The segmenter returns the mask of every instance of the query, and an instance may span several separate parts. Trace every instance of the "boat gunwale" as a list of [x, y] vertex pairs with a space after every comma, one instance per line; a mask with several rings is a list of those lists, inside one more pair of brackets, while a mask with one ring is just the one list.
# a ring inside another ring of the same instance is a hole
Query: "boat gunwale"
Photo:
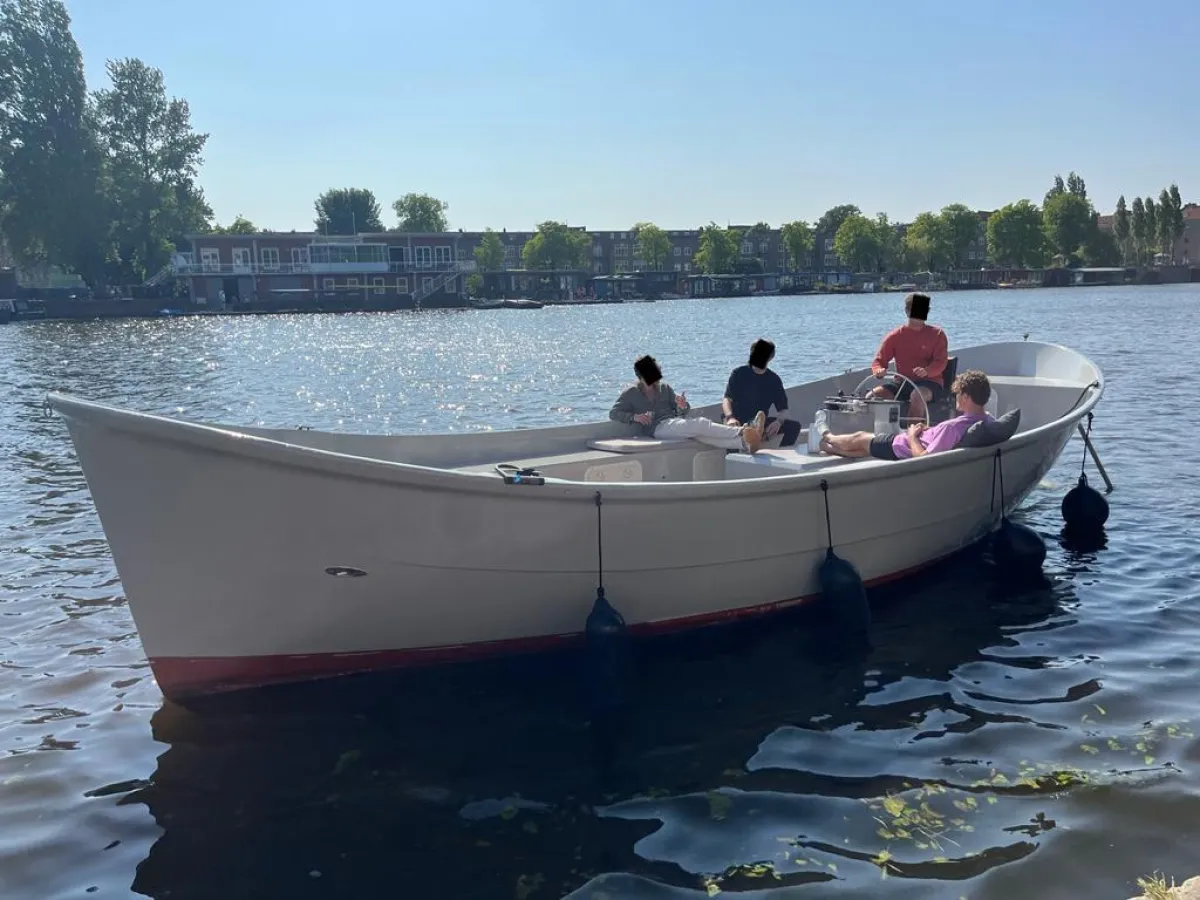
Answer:
[[[785, 472], [764, 477], [705, 481], [645, 482], [588, 482], [547, 477], [544, 485], [515, 488], [493, 474], [450, 469], [334, 451], [244, 432], [228, 427], [122, 408], [55, 392], [47, 393], [46, 402], [67, 420], [145, 436], [162, 443], [181, 445], [191, 450], [296, 469], [422, 491], [470, 493], [575, 502], [581, 493], [592, 497], [601, 488], [606, 497], [619, 497], [622, 501], [679, 502], [818, 490], [823, 480], [833, 487], [893, 477], [892, 472], [915, 475], [927, 469], [948, 468], [972, 463], [1003, 448], [1007, 453], [1044, 440], [1049, 434], [1075, 425], [1095, 407], [1103, 395], [1104, 381], [1101, 370], [1079, 352], [1060, 345], [1026, 342], [996, 342], [951, 351], [957, 355], [972, 350], [1011, 344], [1058, 349], [1087, 364], [1096, 378], [1081, 387], [1080, 401], [1061, 416], [990, 447], [956, 448], [950, 451], [894, 461], [864, 459], [808, 472]], [[817, 379], [793, 387], [802, 387], [827, 379]], [[578, 423], [582, 429], [599, 423]]]

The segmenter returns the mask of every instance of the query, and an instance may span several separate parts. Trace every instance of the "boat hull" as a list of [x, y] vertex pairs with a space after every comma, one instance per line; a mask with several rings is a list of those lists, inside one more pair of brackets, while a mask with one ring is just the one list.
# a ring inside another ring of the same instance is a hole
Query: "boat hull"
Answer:
[[[771, 612], [818, 595], [817, 569], [827, 549], [825, 480], [834, 548], [871, 584], [902, 576], [980, 540], [1040, 482], [1097, 396], [1068, 415], [1003, 444], [1004, 498], [999, 498], [994, 450], [959, 450], [900, 463], [847, 465], [821, 474], [704, 482], [595, 484], [549, 480], [542, 486], [511, 486], [494, 474], [473, 474], [337, 453], [207, 426], [132, 413], [63, 398], [51, 401], [65, 416], [126, 592], [137, 629], [161, 689], [169, 698], [395, 666], [418, 665], [564, 647], [579, 637], [596, 593], [598, 540], [602, 538], [605, 590], [635, 632], [663, 632]], [[597, 491], [604, 526], [598, 531]]]

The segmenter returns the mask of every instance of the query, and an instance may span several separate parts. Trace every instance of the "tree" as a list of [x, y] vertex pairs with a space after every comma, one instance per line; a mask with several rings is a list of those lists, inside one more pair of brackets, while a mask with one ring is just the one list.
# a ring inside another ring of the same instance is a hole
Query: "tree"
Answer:
[[982, 227], [978, 214], [962, 204], [952, 204], [943, 208], [940, 214], [949, 236], [951, 260], [955, 267], [960, 267], [965, 259], [968, 248], [979, 236]]
[[824, 238], [834, 238], [842, 223], [851, 215], [861, 215], [861, 210], [854, 204], [843, 204], [831, 208], [824, 213], [816, 225], [816, 232]]
[[1055, 175], [1054, 182], [1052, 188], [1046, 194], [1044, 198], [1044, 204], [1048, 202], [1054, 197], [1066, 193], [1066, 187], [1062, 178], [1060, 175]]
[[96, 122], [108, 162], [110, 193], [117, 238], [117, 272], [122, 279], [142, 279], [163, 267], [178, 243], [188, 234], [206, 231], [212, 214], [196, 182], [208, 135], [193, 130], [187, 101], [167, 95], [162, 71], [134, 58], [110, 60], [106, 66], [111, 86], [95, 93]]
[[812, 251], [814, 239], [813, 229], [803, 219], [783, 224], [780, 231], [780, 238], [793, 269], [800, 268], [805, 262], [807, 255]]
[[1095, 215], [1090, 203], [1078, 193], [1066, 192], [1049, 197], [1042, 211], [1043, 225], [1047, 241], [1052, 250], [1063, 257], [1065, 265], [1075, 259], [1081, 246], [1095, 227]]
[[1173, 245], [1174, 241], [1173, 230], [1174, 216], [1171, 196], [1169, 190], [1165, 188], [1160, 191], [1158, 206], [1157, 231], [1157, 245], [1173, 264]]
[[395, 231], [409, 233], [442, 233], [448, 230], [447, 218], [445, 214], [448, 209], [448, 204], [426, 193], [409, 193], [393, 202], [393, 209], [399, 221]]
[[477, 272], [470, 274], [466, 279], [465, 284], [466, 290], [469, 296], [477, 297], [482, 295], [484, 284], [483, 277]]
[[879, 250], [876, 261], [876, 270], [881, 273], [886, 271], [897, 263], [902, 253], [900, 233], [891, 221], [886, 213], [881, 212], [876, 215], [875, 224], [876, 233], [878, 238]]
[[646, 222], [641, 222], [634, 225], [632, 230], [636, 244], [636, 254], [650, 271], [662, 271], [668, 259], [671, 249], [671, 245], [667, 232], [652, 223]]
[[768, 223], [759, 221], [744, 232], [742, 240], [751, 244], [751, 257], [759, 261], [758, 273], [764, 270], [766, 252], [762, 245], [770, 240], [772, 231]]
[[592, 242], [586, 233], [556, 221], [549, 220], [538, 224], [536, 233], [525, 243], [522, 253], [523, 263], [526, 269], [545, 269], [554, 270], [581, 269], [586, 266]]
[[1067, 192], [1071, 194], [1087, 200], [1087, 195], [1085, 183], [1082, 177], [1071, 171], [1068, 176], [1066, 183]]
[[1157, 263], [1155, 248], [1157, 244], [1158, 234], [1158, 212], [1154, 201], [1151, 197], [1147, 197], [1144, 202], [1145, 222], [1145, 248], [1148, 261], [1152, 266]]
[[1120, 252], [1122, 263], [1127, 263], [1131, 253], [1131, 222], [1124, 195], [1121, 195], [1118, 200], [1112, 223], [1112, 231]]
[[97, 145], [80, 52], [70, 29], [70, 18], [61, 0], [1, 0], [0, 13], [0, 221], [5, 240], [17, 262], [58, 264], [78, 272], [90, 286], [102, 285], [110, 241], [103, 175], [103, 157]]
[[728, 274], [732, 272], [739, 257], [741, 234], [736, 229], [728, 228], [722, 229], [713, 222], [699, 230], [698, 248], [695, 257], [695, 263], [703, 274]]
[[875, 222], [860, 214], [845, 217], [834, 238], [834, 249], [840, 259], [856, 272], [872, 270], [875, 266], [880, 255], [881, 245], [879, 233]]
[[1184, 234], [1186, 226], [1180, 192], [1177, 184], [1172, 183], [1169, 190], [1171, 205], [1171, 243], [1173, 252], [1174, 246]]
[[1146, 226], [1147, 224], [1143, 200], [1139, 197], [1135, 197], [1132, 205], [1131, 220], [1131, 233], [1133, 237], [1135, 259], [1136, 263], [1140, 265], [1144, 257], [1147, 233]]
[[212, 234], [237, 235], [243, 235], [256, 234], [262, 231], [249, 220], [240, 214], [227, 226], [215, 225], [212, 229]]
[[484, 271], [496, 271], [504, 268], [505, 260], [505, 251], [499, 236], [489, 227], [484, 233], [479, 244], [474, 250], [474, 254], [478, 267]]
[[953, 260], [953, 239], [944, 218], [931, 212], [923, 212], [909, 225], [904, 237], [903, 248], [910, 261], [914, 261], [930, 271], [940, 271]]
[[1116, 238], [1111, 232], [1094, 227], [1088, 232], [1081, 249], [1081, 254], [1085, 265], [1092, 266], [1116, 266], [1121, 264], [1121, 251]]
[[1015, 203], [1004, 206], [990, 216], [987, 225], [988, 252], [993, 261], [1001, 265], [1034, 268], [1044, 265], [1046, 245], [1041, 211], [1026, 198]]
[[360, 233], [378, 233], [384, 230], [381, 218], [381, 209], [372, 191], [361, 188], [328, 189], [318, 197], [314, 204], [316, 213], [315, 228], [318, 233], [334, 235], [352, 235]]

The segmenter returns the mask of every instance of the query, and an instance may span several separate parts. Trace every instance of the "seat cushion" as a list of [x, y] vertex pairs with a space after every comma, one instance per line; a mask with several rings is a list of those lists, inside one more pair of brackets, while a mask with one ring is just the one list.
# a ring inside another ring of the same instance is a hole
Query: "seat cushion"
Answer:
[[969, 427], [959, 444], [960, 447], [985, 447], [1001, 443], [1007, 440], [1016, 432], [1020, 422], [1020, 408], [1015, 408], [997, 418], [975, 423]]
[[645, 437], [630, 437], [626, 438], [597, 439], [588, 441], [587, 445], [590, 449], [618, 453], [635, 453], [653, 451], [695, 443], [689, 439], [660, 439]]

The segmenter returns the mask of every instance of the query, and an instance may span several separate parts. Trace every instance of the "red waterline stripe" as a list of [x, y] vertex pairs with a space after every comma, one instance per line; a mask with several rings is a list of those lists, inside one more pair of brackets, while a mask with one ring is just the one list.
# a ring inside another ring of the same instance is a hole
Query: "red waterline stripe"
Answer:
[[[570, 647], [582, 640], [582, 632], [410, 649], [292, 655], [213, 657], [151, 657], [149, 661], [159, 687], [167, 698], [175, 700], [200, 695], [227, 692], [268, 685], [321, 679], [380, 670], [409, 668], [549, 651]], [[645, 636], [664, 634], [764, 615], [808, 602], [816, 598], [815, 594], [778, 602], [633, 625], [629, 629], [634, 635]], [[937, 559], [866, 581], [866, 586], [873, 587], [908, 576], [932, 565]]]

